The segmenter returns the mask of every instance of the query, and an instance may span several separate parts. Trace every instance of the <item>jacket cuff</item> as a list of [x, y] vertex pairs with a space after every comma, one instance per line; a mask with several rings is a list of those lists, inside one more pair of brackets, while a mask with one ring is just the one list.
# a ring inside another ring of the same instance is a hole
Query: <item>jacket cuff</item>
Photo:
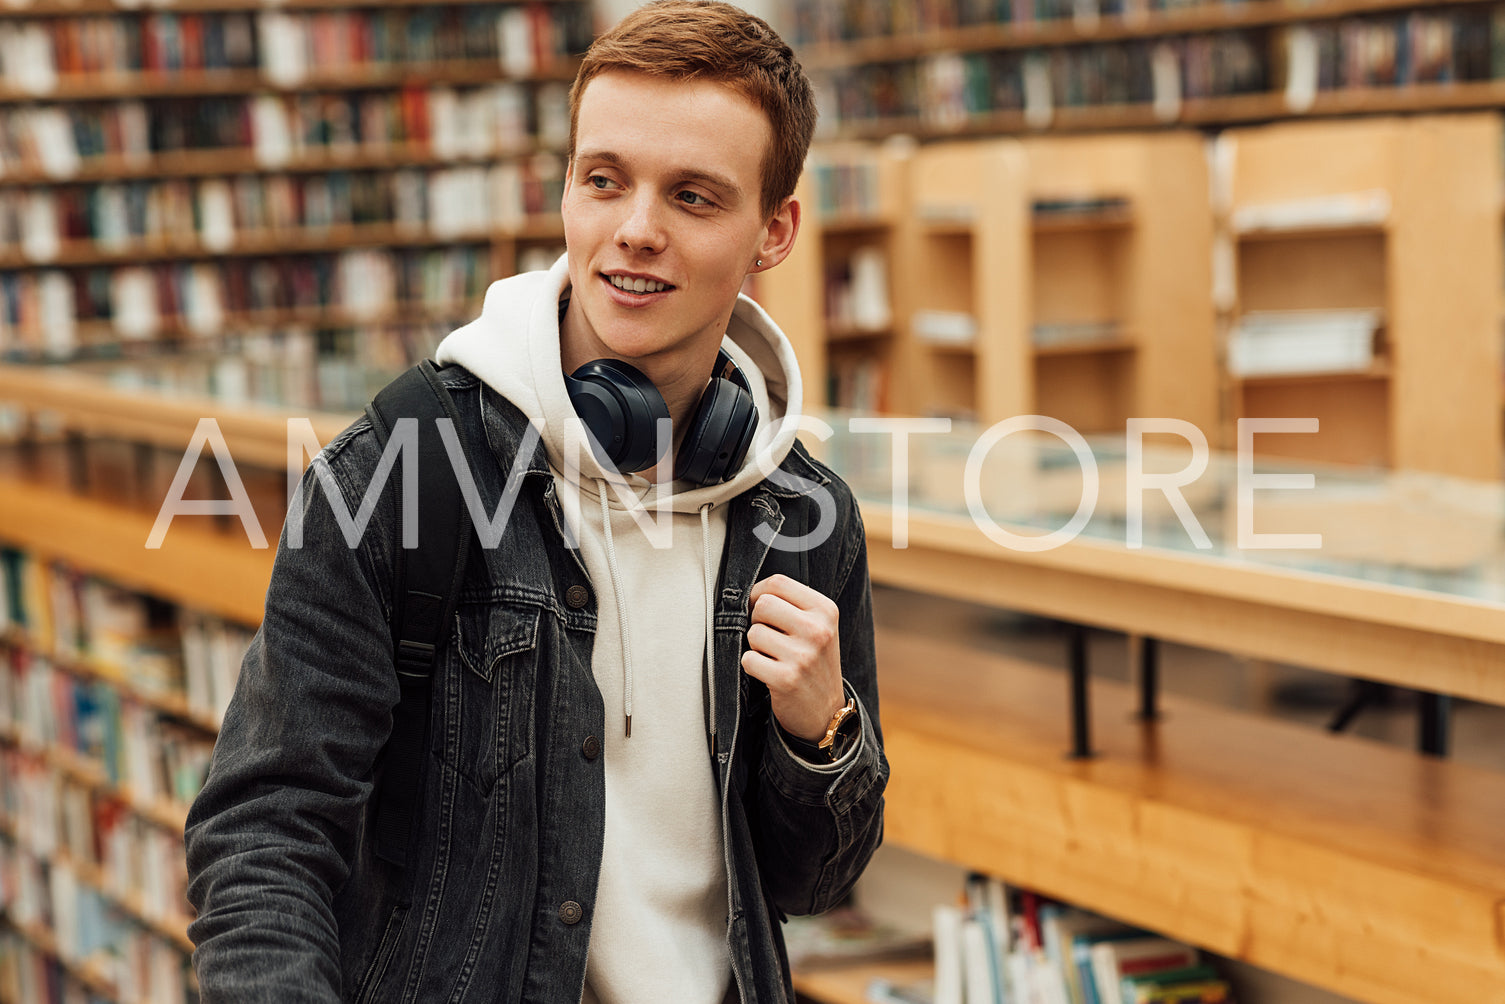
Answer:
[[[769, 715], [769, 728], [776, 736], [783, 755], [774, 759], [779, 762], [775, 768], [786, 781], [800, 782], [787, 775], [801, 771], [809, 775], [830, 777], [841, 772], [855, 760], [863, 749], [874, 742], [868, 718], [861, 701], [847, 683], [843, 679], [843, 690], [847, 698], [855, 702], [862, 728], [856, 740], [842, 757], [835, 761], [823, 764], [811, 762], [794, 751], [787, 741], [783, 731], [772, 714]], [[820, 794], [826, 789], [823, 782]]]

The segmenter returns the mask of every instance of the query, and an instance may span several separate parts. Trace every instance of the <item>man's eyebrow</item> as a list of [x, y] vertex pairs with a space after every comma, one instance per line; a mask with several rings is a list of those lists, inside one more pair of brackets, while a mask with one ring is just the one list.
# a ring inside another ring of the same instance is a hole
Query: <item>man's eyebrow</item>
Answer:
[[[675, 176], [680, 180], [701, 182], [721, 190], [730, 196], [740, 199], [743, 195], [742, 188], [729, 178], [716, 172], [686, 168]], [[585, 150], [577, 153], [577, 160], [581, 162], [606, 163], [619, 168], [626, 169], [626, 160], [618, 153], [608, 150]]]

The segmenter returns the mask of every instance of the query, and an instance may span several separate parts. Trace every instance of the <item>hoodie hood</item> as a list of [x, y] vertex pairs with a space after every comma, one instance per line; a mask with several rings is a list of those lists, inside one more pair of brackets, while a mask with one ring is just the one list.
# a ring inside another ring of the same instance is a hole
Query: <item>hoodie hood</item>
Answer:
[[437, 362], [461, 364], [515, 405], [540, 430], [551, 467], [583, 489], [590, 482], [605, 481], [612, 484], [613, 506], [623, 506], [622, 496], [631, 495], [638, 504], [692, 513], [708, 504], [717, 505], [750, 488], [778, 466], [792, 446], [797, 429], [802, 388], [792, 345], [759, 305], [740, 294], [721, 344], [746, 377], [759, 413], [757, 429], [742, 468], [721, 484], [698, 486], [683, 482], [656, 484], [636, 474], [621, 475], [601, 465], [590, 450], [584, 425], [575, 413], [564, 381], [560, 349], [559, 304], [569, 290], [567, 258], [562, 255], [548, 271], [525, 273], [494, 282], [487, 291], [481, 316], [446, 336], [436, 352]]

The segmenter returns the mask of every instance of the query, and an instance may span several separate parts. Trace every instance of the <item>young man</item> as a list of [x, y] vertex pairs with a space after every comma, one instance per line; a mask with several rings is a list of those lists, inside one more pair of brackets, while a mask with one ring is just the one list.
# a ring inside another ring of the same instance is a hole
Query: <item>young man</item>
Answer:
[[[670, 0], [639, 9], [591, 47], [575, 84], [564, 216], [568, 254], [551, 269], [494, 283], [479, 319], [450, 335], [439, 351], [485, 513], [507, 512], [499, 538], [472, 552], [451, 639], [436, 664], [419, 819], [403, 866], [377, 855], [372, 808], [398, 693], [391, 634], [393, 564], [402, 542], [396, 480], [383, 492], [356, 547], [349, 547], [333, 510], [357, 511], [382, 455], [365, 419], [327, 445], [303, 479], [303, 548], [280, 547], [265, 612], [186, 834], [197, 970], [205, 1001], [792, 1002], [779, 921], [784, 914], [821, 912], [845, 895], [881, 839], [885, 763], [879, 721], [863, 525], [848, 489], [793, 441], [802, 386], [789, 341], [739, 289], [747, 275], [778, 265], [794, 245], [801, 213], [792, 196], [814, 126], [811, 90], [790, 49], [761, 21], [728, 4]], [[582, 383], [636, 379], [648, 382], [624, 393], [661, 398], [673, 441], [635, 464], [606, 456], [623, 431], [592, 414]], [[751, 438], [709, 430], [707, 395], [732, 394]]]

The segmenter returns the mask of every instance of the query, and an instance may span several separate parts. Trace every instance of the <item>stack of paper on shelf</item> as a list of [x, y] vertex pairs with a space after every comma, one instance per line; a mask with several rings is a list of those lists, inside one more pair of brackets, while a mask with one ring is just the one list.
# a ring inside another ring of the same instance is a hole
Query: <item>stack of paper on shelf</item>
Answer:
[[1375, 334], [1382, 320], [1382, 312], [1372, 309], [1335, 309], [1302, 311], [1253, 311], [1242, 315], [1231, 335], [1228, 348], [1228, 370], [1236, 376], [1363, 371], [1373, 365]]

